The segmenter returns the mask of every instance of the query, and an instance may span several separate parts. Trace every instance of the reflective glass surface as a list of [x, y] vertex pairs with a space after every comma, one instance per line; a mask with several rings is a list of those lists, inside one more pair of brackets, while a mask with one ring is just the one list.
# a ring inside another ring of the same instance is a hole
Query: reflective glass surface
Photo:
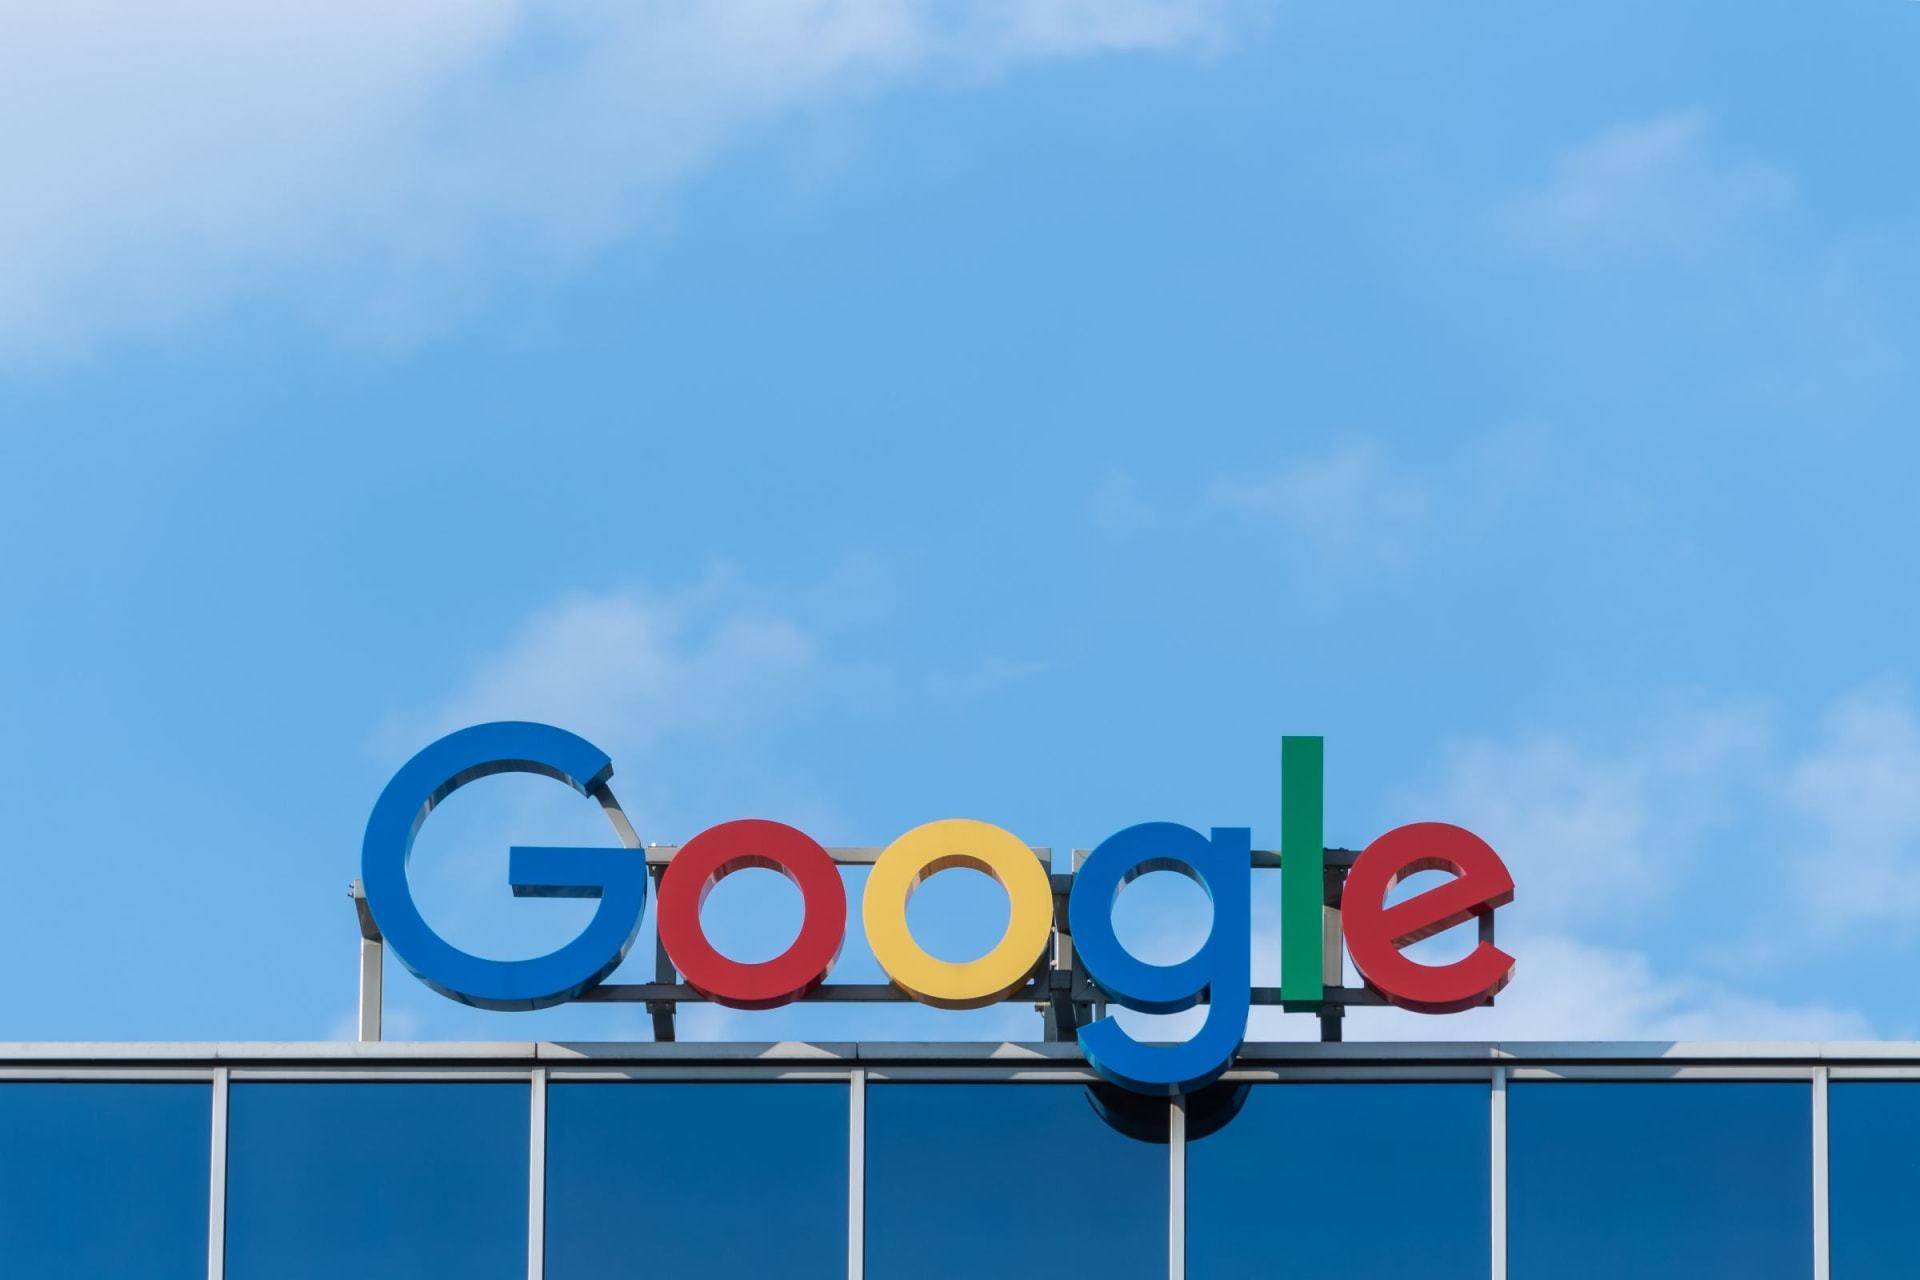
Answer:
[[1105, 1280], [1163, 1280], [1167, 1273], [1169, 1152], [1165, 1143], [1128, 1138], [1100, 1118], [1083, 1086], [1006, 1084], [876, 1084], [868, 1088], [866, 1272], [874, 1280], [1057, 1280], [1064, 1274], [1101, 1276]]
[[432, 1276], [458, 1276], [465, 1280], [525, 1280], [528, 1204], [529, 1086], [525, 1083], [236, 1083], [230, 1087], [226, 1273], [229, 1280], [412, 1280]]
[[548, 1090], [546, 1273], [548, 1280], [599, 1280], [616, 1277], [719, 1280], [843, 1280], [846, 1270], [849, 1121], [847, 1084], [691, 1084], [555, 1083]]
[[204, 1084], [135, 1083], [11, 1083], [0, 1086], [0, 1274], [12, 1280], [120, 1280], [131, 1275], [156, 1280], [184, 1280], [205, 1277], [211, 1147], [211, 1086]]
[[1831, 1260], [1836, 1280], [1906, 1280], [1920, 1274], [1920, 1234], [1915, 1221], [1916, 1194], [1920, 1192], [1920, 1082], [1847, 1081], [1829, 1085], [1829, 1162]]
[[1187, 1163], [1188, 1265], [1193, 1280], [1419, 1277], [1423, 1280], [1484, 1280], [1490, 1269], [1490, 1090], [1486, 1084], [1400, 1084], [1344, 1083], [1249, 1085], [1241, 1111], [1215, 1132], [1189, 1141]]
[[1509, 1088], [1509, 1243], [1511, 1280], [1634, 1277], [1638, 1280], [1733, 1275], [1746, 1280], [1804, 1280], [1812, 1271], [1811, 1086], [1788, 1082], [1547, 1083], [1518, 1083]]

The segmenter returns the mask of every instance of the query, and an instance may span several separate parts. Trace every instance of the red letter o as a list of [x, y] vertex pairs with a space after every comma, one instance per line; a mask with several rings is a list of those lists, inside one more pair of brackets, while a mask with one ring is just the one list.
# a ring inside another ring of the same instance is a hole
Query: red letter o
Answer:
[[[797, 1000], [819, 985], [838, 956], [845, 934], [846, 893], [834, 863], [824, 849], [805, 833], [779, 822], [743, 818], [710, 827], [680, 849], [670, 861], [660, 883], [657, 915], [660, 940], [685, 981], [709, 1001], [737, 1009], [767, 1009]], [[726, 875], [749, 866], [774, 870], [786, 876], [802, 893], [803, 917], [798, 937], [784, 953], [763, 963], [744, 963], [728, 959], [709, 943], [699, 914], [709, 891]]]

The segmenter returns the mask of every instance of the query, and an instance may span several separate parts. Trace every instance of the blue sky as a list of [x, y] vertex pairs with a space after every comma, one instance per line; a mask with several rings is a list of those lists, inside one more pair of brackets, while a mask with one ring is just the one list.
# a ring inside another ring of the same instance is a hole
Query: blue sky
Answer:
[[[1373, 1014], [1355, 1031], [1384, 1037], [1908, 1037], [1920, 1023], [1920, 711], [1912, 676], [1920, 191], [1910, 163], [1920, 5], [1538, 5], [912, 4], [338, 6], [269, 16], [211, 0], [166, 14], [29, 13], [0, 53], [0, 359], [0, 807], [14, 908], [0, 937], [5, 1039], [305, 1039], [345, 1034], [355, 975], [347, 884], [373, 796], [410, 751], [460, 722], [505, 716], [554, 720], [601, 743], [643, 836], [673, 842], [736, 815], [792, 820], [828, 843], [878, 843], [935, 816], [975, 815], [1064, 850], [1149, 818], [1277, 831], [1280, 734], [1328, 737], [1328, 837], [1352, 846], [1414, 818], [1469, 824], [1507, 856], [1521, 887], [1503, 926], [1520, 969], [1500, 1008], [1452, 1019]], [[531, 780], [462, 794], [427, 830], [416, 869], [431, 918], [474, 947], [520, 955], [565, 936], [581, 905], [506, 897], [506, 840], [601, 839], [598, 820]], [[1032, 1035], [1030, 1014], [812, 1009], [688, 1018], [705, 1035]], [[435, 998], [394, 968], [390, 1031], [424, 1037], [642, 1037], [635, 1009], [485, 1016]], [[793, 901], [755, 872], [714, 897], [714, 934], [749, 955], [792, 928]], [[950, 875], [930, 883], [914, 919], [956, 954], [992, 939], [993, 895]], [[1140, 945], [1176, 947], [1204, 915], [1193, 894], [1145, 884], [1120, 904]], [[1312, 1034], [1312, 1020], [1262, 1015], [1261, 1038]], [[842, 977], [872, 972], [852, 943]]]

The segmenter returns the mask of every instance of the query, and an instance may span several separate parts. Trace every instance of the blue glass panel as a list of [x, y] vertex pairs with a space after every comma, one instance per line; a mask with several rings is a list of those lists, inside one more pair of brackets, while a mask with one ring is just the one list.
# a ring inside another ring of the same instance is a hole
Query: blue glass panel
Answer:
[[1490, 1091], [1485, 1084], [1281, 1084], [1252, 1086], [1240, 1114], [1188, 1147], [1188, 1263], [1194, 1280], [1355, 1278], [1420, 1276], [1421, 1280], [1484, 1280], [1490, 1270]]
[[873, 1280], [1058, 1280], [1063, 1275], [1099, 1276], [1104, 1280], [1164, 1280], [1167, 1273], [1168, 1147], [1124, 1136], [1099, 1118], [1082, 1086], [989, 1084], [885, 1084], [868, 1089], [866, 1271]]
[[1909, 1280], [1920, 1273], [1920, 1231], [1916, 1231], [1915, 1205], [1920, 1196], [1920, 1084], [1896, 1082], [1843, 1082], [1829, 1087], [1830, 1226], [1833, 1275], [1841, 1280]]
[[1544, 1083], [1515, 1085], [1509, 1089], [1509, 1243], [1512, 1280], [1634, 1277], [1638, 1280], [1736, 1275], [1743, 1280], [1804, 1280], [1812, 1270], [1811, 1086], [1779, 1082], [1715, 1082], [1711, 1083]]
[[548, 1095], [546, 1262], [548, 1280], [595, 1280], [614, 1277], [721, 1280], [843, 1280], [846, 1273], [848, 1088], [845, 1084], [665, 1084], [573, 1083], [551, 1085]]
[[248, 1083], [230, 1087], [227, 1273], [229, 1280], [412, 1280], [430, 1276], [460, 1276], [464, 1280], [523, 1280], [526, 1273], [530, 1092], [528, 1084]]
[[0, 1273], [12, 1280], [185, 1280], [205, 1277], [211, 1147], [211, 1088], [204, 1084], [33, 1083], [0, 1085]]

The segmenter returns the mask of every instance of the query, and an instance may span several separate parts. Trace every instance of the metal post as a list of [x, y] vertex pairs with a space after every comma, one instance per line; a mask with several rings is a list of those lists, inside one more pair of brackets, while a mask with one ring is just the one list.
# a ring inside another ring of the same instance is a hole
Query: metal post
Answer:
[[208, 1280], [224, 1280], [225, 1205], [226, 1201], [229, 1099], [229, 1068], [221, 1067], [214, 1070], [212, 1084], [207, 1270]]
[[[1069, 929], [1066, 941], [1068, 959], [1074, 964], [1069, 974], [1070, 1012], [1075, 1034], [1061, 1038], [1077, 1038], [1077, 1028], [1107, 1018], [1106, 1002], [1103, 995], [1092, 983], [1086, 971], [1079, 966], [1073, 948]], [[1070, 873], [1065, 888], [1069, 897], [1073, 886], [1073, 877], [1078, 874], [1092, 850], [1075, 848], [1070, 851], [1069, 860]], [[1069, 918], [1063, 899], [1057, 918], [1064, 924]]]
[[847, 1254], [848, 1280], [862, 1280], [864, 1271], [864, 1215], [866, 1108], [867, 1071], [856, 1067], [850, 1074], [848, 1171]]
[[[679, 975], [666, 948], [658, 926], [659, 887], [666, 870], [665, 864], [648, 867], [653, 881], [652, 889], [655, 906], [655, 983], [664, 986], [677, 983]], [[676, 1038], [676, 1006], [670, 1001], [649, 1001], [646, 1005], [656, 1042], [673, 1042]]]
[[[1342, 904], [1345, 878], [1351, 867], [1337, 863], [1322, 867], [1322, 892], [1323, 896], [1321, 966], [1323, 987], [1329, 991], [1344, 986], [1344, 966]], [[1343, 1038], [1344, 1006], [1323, 1002], [1318, 1011], [1321, 1042], [1340, 1042]]]
[[544, 1229], [548, 1072], [546, 1068], [534, 1068], [531, 1073], [529, 1178], [528, 1191], [527, 1280], [544, 1280]]
[[357, 1040], [364, 1043], [381, 1041], [382, 1031], [383, 977], [383, 938], [370, 912], [362, 882], [356, 878], [350, 885], [350, 893], [355, 907], [360, 935]]
[[1050, 1043], [1076, 1039], [1079, 1022], [1079, 1009], [1074, 1002], [1075, 959], [1069, 923], [1068, 902], [1072, 884], [1072, 875], [1050, 875], [1054, 913], [1053, 932], [1047, 960], [1038, 973], [1038, 984], [1045, 993], [1045, 1000], [1039, 1007], [1043, 1017], [1043, 1038]]
[[1813, 1214], [1814, 1280], [1830, 1280], [1829, 1091], [1829, 1067], [1816, 1067], [1812, 1080]]
[[1490, 1235], [1491, 1280], [1506, 1280], [1508, 1272], [1507, 1245], [1507, 1071], [1506, 1067], [1496, 1067], [1491, 1082], [1490, 1129], [1490, 1167], [1491, 1173], [1490, 1196]]

